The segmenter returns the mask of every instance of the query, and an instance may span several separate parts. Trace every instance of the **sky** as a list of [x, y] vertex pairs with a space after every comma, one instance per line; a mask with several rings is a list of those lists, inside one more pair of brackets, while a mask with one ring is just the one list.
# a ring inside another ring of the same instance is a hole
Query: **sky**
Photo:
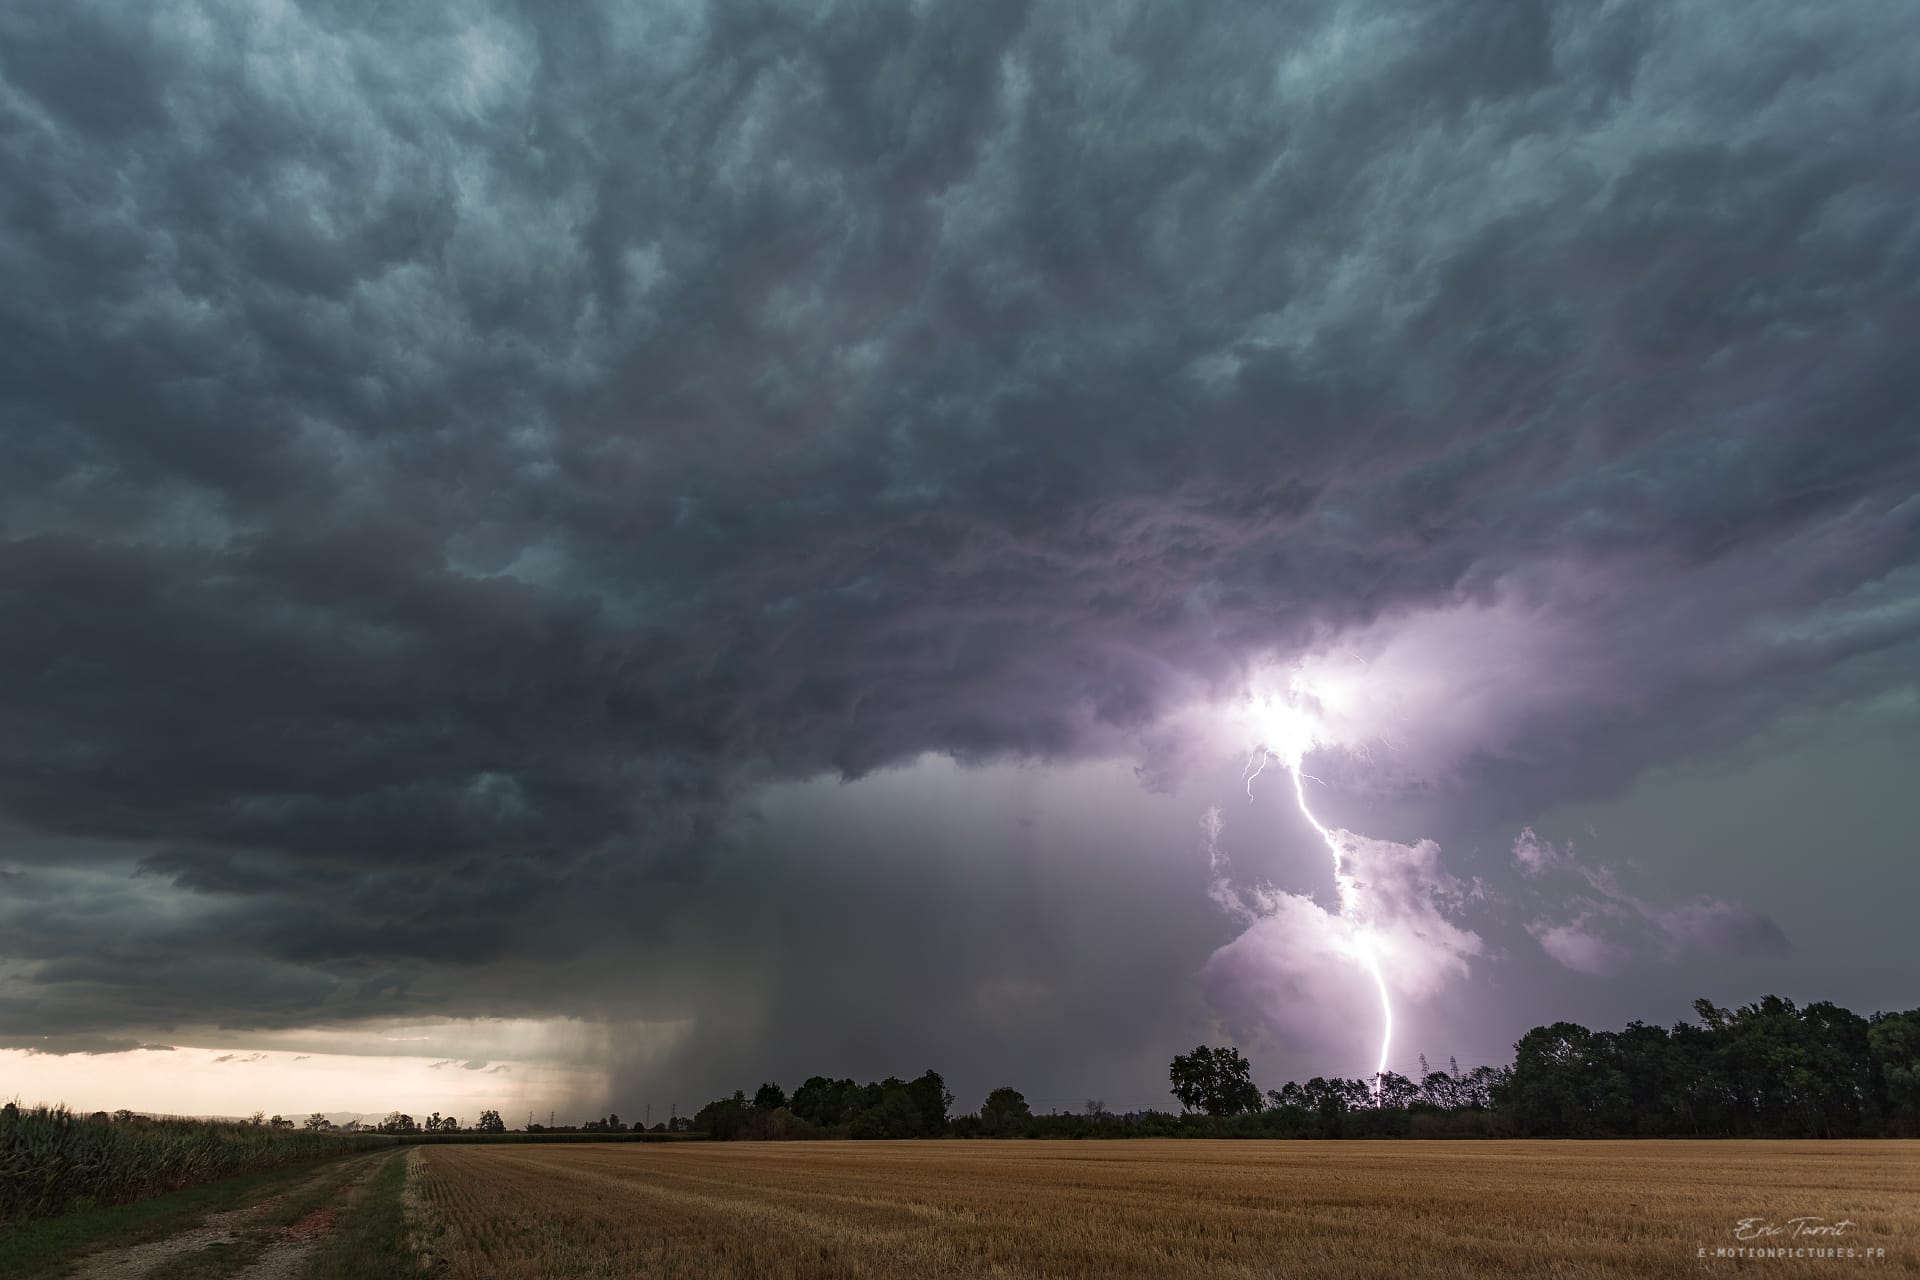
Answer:
[[1369, 962], [1392, 1002], [1391, 1069], [1498, 1061], [1538, 1022], [1673, 1022], [1694, 1000], [1831, 999], [1863, 1012], [1915, 1005], [1920, 683], [1920, 9], [1905, 1], [1235, 0], [1204, 6], [1102, 0], [656, 0], [578, 5], [78, 0], [0, 11], [0, 845], [0, 1095], [182, 1113], [666, 1114], [765, 1080], [944, 1073], [964, 1110], [1007, 1083], [1044, 1109], [1168, 1107], [1166, 1062], [1199, 1042], [1241, 1045], [1260, 1084], [1373, 1071], [1384, 1026]]

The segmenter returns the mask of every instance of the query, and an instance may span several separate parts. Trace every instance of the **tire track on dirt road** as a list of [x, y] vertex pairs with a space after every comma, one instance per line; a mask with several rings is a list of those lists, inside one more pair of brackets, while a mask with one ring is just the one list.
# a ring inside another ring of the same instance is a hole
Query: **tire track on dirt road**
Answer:
[[[241, 1208], [210, 1214], [196, 1226], [161, 1239], [85, 1255], [66, 1276], [68, 1280], [141, 1280], [172, 1261], [213, 1249], [236, 1249], [234, 1269], [219, 1273], [223, 1280], [293, 1280], [373, 1174], [398, 1152], [379, 1158], [363, 1158], [346, 1167], [336, 1164], [323, 1169], [297, 1186]], [[285, 1203], [309, 1198], [331, 1183], [332, 1193], [292, 1224], [265, 1226], [261, 1221]], [[240, 1252], [248, 1245], [260, 1246], [257, 1251]]]

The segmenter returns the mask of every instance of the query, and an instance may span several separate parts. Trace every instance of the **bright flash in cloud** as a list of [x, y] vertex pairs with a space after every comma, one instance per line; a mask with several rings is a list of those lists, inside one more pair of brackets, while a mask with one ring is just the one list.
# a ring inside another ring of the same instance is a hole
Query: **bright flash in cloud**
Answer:
[[1392, 996], [1380, 965], [1377, 942], [1364, 910], [1362, 885], [1353, 877], [1343, 841], [1314, 815], [1306, 797], [1304, 760], [1323, 741], [1318, 712], [1324, 700], [1338, 697], [1335, 685], [1322, 694], [1315, 690], [1302, 670], [1291, 673], [1284, 693], [1264, 692], [1251, 698], [1252, 716], [1259, 738], [1246, 778], [1250, 801], [1253, 781], [1270, 761], [1277, 761], [1289, 774], [1300, 813], [1326, 846], [1331, 856], [1340, 916], [1350, 932], [1350, 945], [1356, 961], [1370, 977], [1378, 993], [1381, 1013], [1381, 1038], [1375, 1078], [1381, 1080], [1388, 1068], [1393, 1032]]
[[1484, 886], [1464, 884], [1445, 871], [1438, 844], [1426, 839], [1404, 843], [1330, 826], [1315, 811], [1314, 792], [1331, 784], [1370, 791], [1432, 762], [1424, 727], [1427, 687], [1419, 680], [1420, 664], [1401, 658], [1377, 636], [1363, 636], [1254, 673], [1248, 692], [1208, 713], [1214, 727], [1226, 726], [1245, 760], [1243, 780], [1251, 804], [1264, 775], [1284, 770], [1300, 815], [1330, 863], [1336, 897], [1331, 903], [1268, 883], [1235, 882], [1221, 844], [1226, 822], [1215, 808], [1202, 819], [1214, 902], [1243, 926], [1241, 934], [1215, 951], [1201, 975], [1210, 1002], [1236, 1035], [1272, 1041], [1311, 1062], [1354, 1053], [1362, 1040], [1376, 1079], [1389, 1071], [1405, 1004], [1432, 999], [1451, 980], [1466, 976], [1470, 958], [1486, 954], [1481, 938], [1460, 922], [1467, 901], [1483, 897]]

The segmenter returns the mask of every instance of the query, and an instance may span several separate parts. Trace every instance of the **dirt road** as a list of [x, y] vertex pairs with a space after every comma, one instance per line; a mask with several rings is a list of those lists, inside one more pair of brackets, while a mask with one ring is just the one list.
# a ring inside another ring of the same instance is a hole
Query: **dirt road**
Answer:
[[105, 1250], [85, 1256], [67, 1275], [77, 1280], [139, 1280], [167, 1264], [170, 1270], [185, 1265], [185, 1255], [200, 1255], [191, 1273], [199, 1280], [292, 1280], [300, 1274], [309, 1258], [372, 1176], [386, 1161], [400, 1157], [400, 1152], [330, 1164], [296, 1186], [239, 1209], [211, 1214], [196, 1226], [158, 1241]]

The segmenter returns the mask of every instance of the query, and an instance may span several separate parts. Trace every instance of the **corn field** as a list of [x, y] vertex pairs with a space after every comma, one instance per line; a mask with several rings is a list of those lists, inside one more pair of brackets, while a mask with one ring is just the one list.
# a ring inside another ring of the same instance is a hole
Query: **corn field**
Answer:
[[0, 1109], [0, 1225], [49, 1216], [84, 1207], [122, 1203], [234, 1175], [337, 1155], [395, 1139], [372, 1136], [317, 1134], [244, 1124], [178, 1119], [84, 1117], [63, 1107], [23, 1107], [10, 1102]]

